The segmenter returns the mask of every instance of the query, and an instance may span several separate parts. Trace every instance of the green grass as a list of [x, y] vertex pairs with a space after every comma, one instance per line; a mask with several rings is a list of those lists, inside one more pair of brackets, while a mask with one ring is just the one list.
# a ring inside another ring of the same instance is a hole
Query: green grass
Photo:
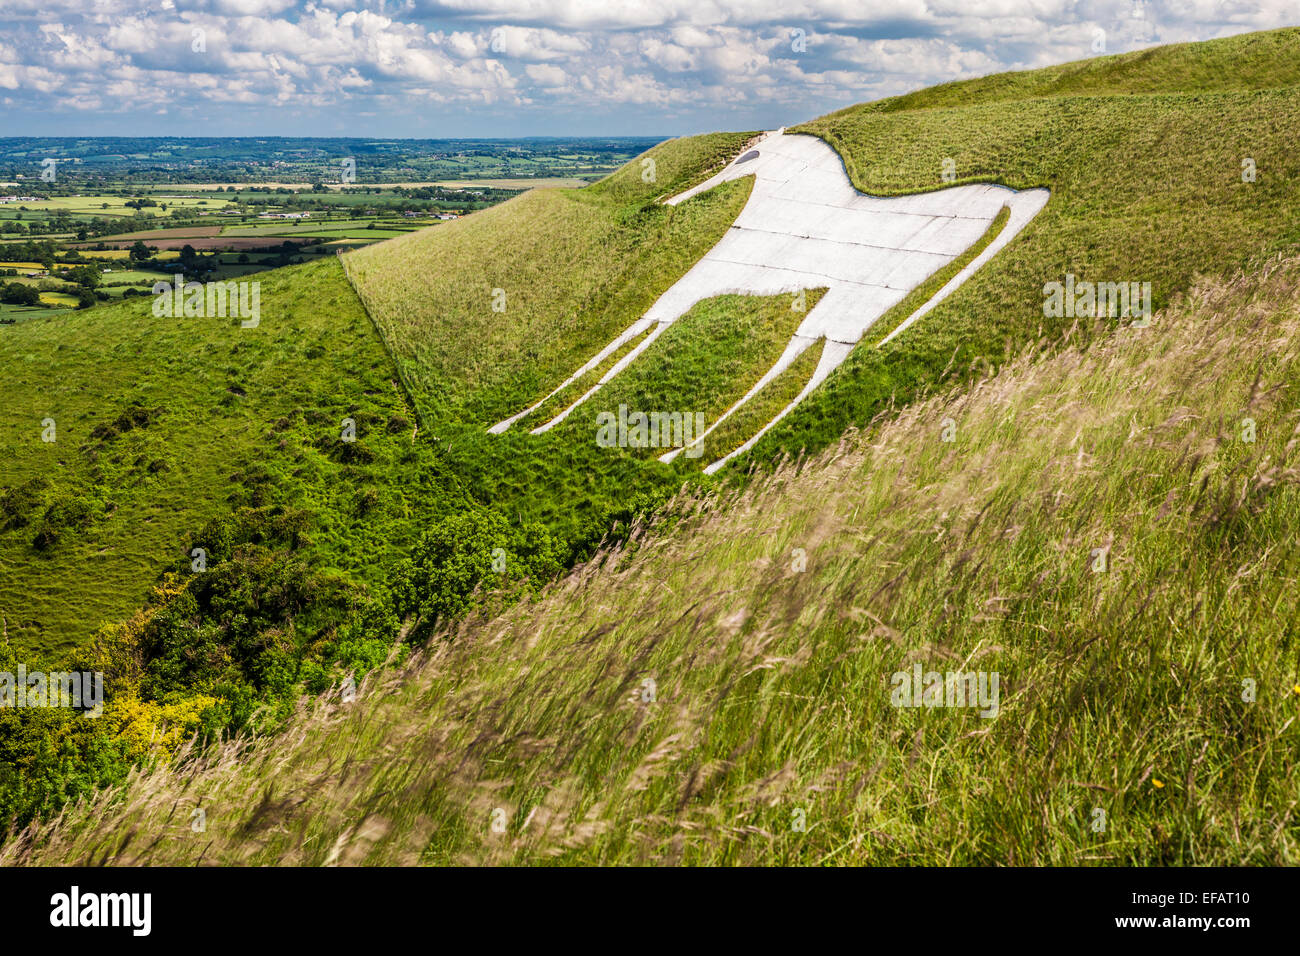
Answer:
[[587, 393], [610, 369], [641, 344], [655, 330], [653, 325], [641, 334], [631, 339], [586, 373], [550, 396], [533, 411], [521, 418], [514, 427], [525, 427], [530, 429], [551, 420], [576, 400]]
[[[380, 581], [395, 557], [403, 556], [420, 531], [408, 518], [417, 501], [428, 507], [446, 490], [427, 449], [410, 445], [410, 427], [390, 435], [386, 422], [413, 417], [394, 385], [395, 369], [332, 256], [329, 260], [262, 275], [262, 321], [257, 329], [241, 329], [237, 319], [154, 318], [151, 299], [124, 302], [52, 318], [32, 318], [0, 330], [3, 399], [0, 426], [7, 490], [35, 481], [49, 483], [16, 517], [22, 524], [0, 531], [0, 603], [10, 643], [31, 652], [50, 652], [84, 642], [102, 624], [126, 617], [143, 602], [158, 574], [182, 557], [187, 540], [209, 519], [242, 504], [273, 503], [310, 509], [318, 518], [311, 561], [360, 583]], [[32, 546], [47, 508], [74, 499], [90, 503], [91, 517], [63, 532], [56, 546], [43, 550]], [[326, 453], [345, 417], [353, 417], [373, 463], [346, 465]], [[103, 439], [94, 436], [135, 404], [160, 411], [155, 422]], [[354, 518], [353, 500], [373, 488], [383, 504], [364, 519]], [[42, 442], [43, 418], [56, 421], [55, 444]]]
[[[783, 469], [734, 498], [682, 501], [672, 517], [505, 615], [474, 617], [403, 670], [368, 684], [354, 704], [324, 701], [287, 737], [228, 746], [191, 763], [162, 766], [4, 849], [4, 863], [225, 864], [692, 864], [1295, 865], [1300, 859], [1300, 674], [1295, 663], [1300, 492], [1295, 383], [1300, 374], [1300, 259], [1292, 258], [1231, 282], [1209, 281], [1145, 330], [1107, 330], [1089, 345], [1026, 351], [995, 376], [888, 415], [798, 472]], [[894, 673], [924, 670], [997, 672], [1000, 713], [991, 720], [968, 708], [899, 708], [890, 703]], [[207, 833], [194, 836], [185, 825], [197, 800], [208, 810]]]
[[825, 340], [820, 340], [803, 351], [786, 369], [770, 382], [744, 406], [738, 410], [709, 435], [704, 444], [706, 450], [696, 459], [701, 468], [733, 451], [747, 441], [793, 401], [802, 390], [814, 372], [825, 346]]
[[[601, 412], [616, 412], [621, 404], [632, 410], [675, 410], [702, 414], [707, 426], [736, 402], [778, 360], [806, 313], [790, 309], [790, 296], [727, 296], [700, 303], [668, 328], [637, 361], [599, 391], [557, 429], [559, 441], [571, 434], [575, 448], [590, 443], [596, 416]], [[818, 289], [806, 299], [811, 309], [825, 290]], [[640, 453], [651, 458], [661, 452], [644, 451]]]

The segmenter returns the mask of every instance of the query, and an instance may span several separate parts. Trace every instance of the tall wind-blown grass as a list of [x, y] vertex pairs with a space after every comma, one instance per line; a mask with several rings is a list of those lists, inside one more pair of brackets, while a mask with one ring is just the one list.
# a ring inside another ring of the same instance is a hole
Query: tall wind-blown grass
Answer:
[[[1203, 281], [1144, 328], [1093, 334], [1088, 349], [1046, 341], [952, 391], [886, 413], [815, 460], [782, 467], [721, 507], [718, 497], [680, 501], [671, 515], [576, 570], [534, 602], [460, 625], [400, 670], [365, 684], [356, 700], [318, 703], [283, 738], [230, 744], [207, 755], [142, 772], [117, 789], [9, 840], [2, 863], [331, 863], [1274, 864], [1297, 863], [1300, 682], [1297, 675], [1298, 410], [1300, 259], [1272, 260], [1247, 277]], [[917, 662], [927, 670], [997, 672], [1001, 710], [994, 719], [960, 708], [894, 708], [889, 678]]]

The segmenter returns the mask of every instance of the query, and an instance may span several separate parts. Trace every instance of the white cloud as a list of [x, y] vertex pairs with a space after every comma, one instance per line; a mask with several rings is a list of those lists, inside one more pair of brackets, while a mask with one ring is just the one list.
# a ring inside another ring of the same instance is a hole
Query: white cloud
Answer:
[[[759, 105], [789, 112], [792, 121], [852, 103], [951, 79], [1089, 57], [1094, 29], [1106, 30], [1107, 52], [1279, 26], [1300, 20], [1293, 0], [1153, 0], [1138, 7], [1132, 0], [608, 0], [6, 0], [0, 16], [0, 88], [19, 91], [27, 108], [59, 111], [137, 109], [148, 102], [215, 116], [226, 103], [328, 110], [329, 115], [371, 115], [377, 110], [418, 110], [424, 101], [473, 111], [487, 104], [525, 116], [547, 108], [670, 117], [692, 110], [718, 129]], [[203, 30], [202, 49], [196, 49], [194, 30]]]

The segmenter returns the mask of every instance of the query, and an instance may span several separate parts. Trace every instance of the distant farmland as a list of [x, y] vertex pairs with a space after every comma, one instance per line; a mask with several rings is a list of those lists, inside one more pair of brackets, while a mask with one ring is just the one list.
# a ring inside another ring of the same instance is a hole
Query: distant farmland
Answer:
[[[138, 238], [146, 240], [149, 246], [164, 250], [179, 250], [188, 245], [197, 250], [259, 250], [281, 245], [288, 237], [281, 235], [266, 235], [259, 237], [204, 236], [186, 235], [159, 238], [154, 234], [141, 234]], [[130, 248], [136, 239], [123, 239], [119, 238], [103, 238], [94, 242], [78, 243], [68, 243], [68, 249], [91, 250], [101, 245], [115, 249]], [[317, 240], [305, 238], [298, 244], [313, 245]]]
[[122, 241], [133, 241], [137, 239], [149, 240], [192, 237], [208, 237], [220, 235], [222, 229], [222, 225], [191, 226], [129, 232], [105, 237], [100, 240], [105, 242]]
[[377, 240], [395, 237], [426, 226], [428, 222], [332, 220], [302, 221], [276, 221], [243, 225], [205, 225], [123, 233], [80, 242], [68, 243], [68, 248], [86, 251], [102, 248], [117, 250], [128, 249], [137, 239], [161, 250], [178, 251], [188, 244], [196, 250], [207, 251], [225, 249], [234, 251], [255, 250], [277, 247], [287, 240], [306, 246], [319, 244], [323, 240]]

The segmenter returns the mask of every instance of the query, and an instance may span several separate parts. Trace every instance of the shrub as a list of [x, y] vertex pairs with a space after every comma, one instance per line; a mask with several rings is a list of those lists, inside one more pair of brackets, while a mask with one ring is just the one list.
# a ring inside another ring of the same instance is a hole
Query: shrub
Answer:
[[44, 502], [43, 492], [49, 487], [49, 481], [43, 477], [36, 477], [16, 486], [4, 490], [0, 495], [0, 530], [15, 530], [26, 526], [35, 512], [40, 509]]
[[426, 531], [398, 578], [396, 604], [400, 618], [412, 617], [412, 639], [424, 639], [444, 621], [462, 616], [474, 605], [476, 592], [499, 582], [536, 582], [550, 578], [560, 571], [562, 546], [538, 524], [512, 525], [499, 512], [477, 509], [447, 517]]

